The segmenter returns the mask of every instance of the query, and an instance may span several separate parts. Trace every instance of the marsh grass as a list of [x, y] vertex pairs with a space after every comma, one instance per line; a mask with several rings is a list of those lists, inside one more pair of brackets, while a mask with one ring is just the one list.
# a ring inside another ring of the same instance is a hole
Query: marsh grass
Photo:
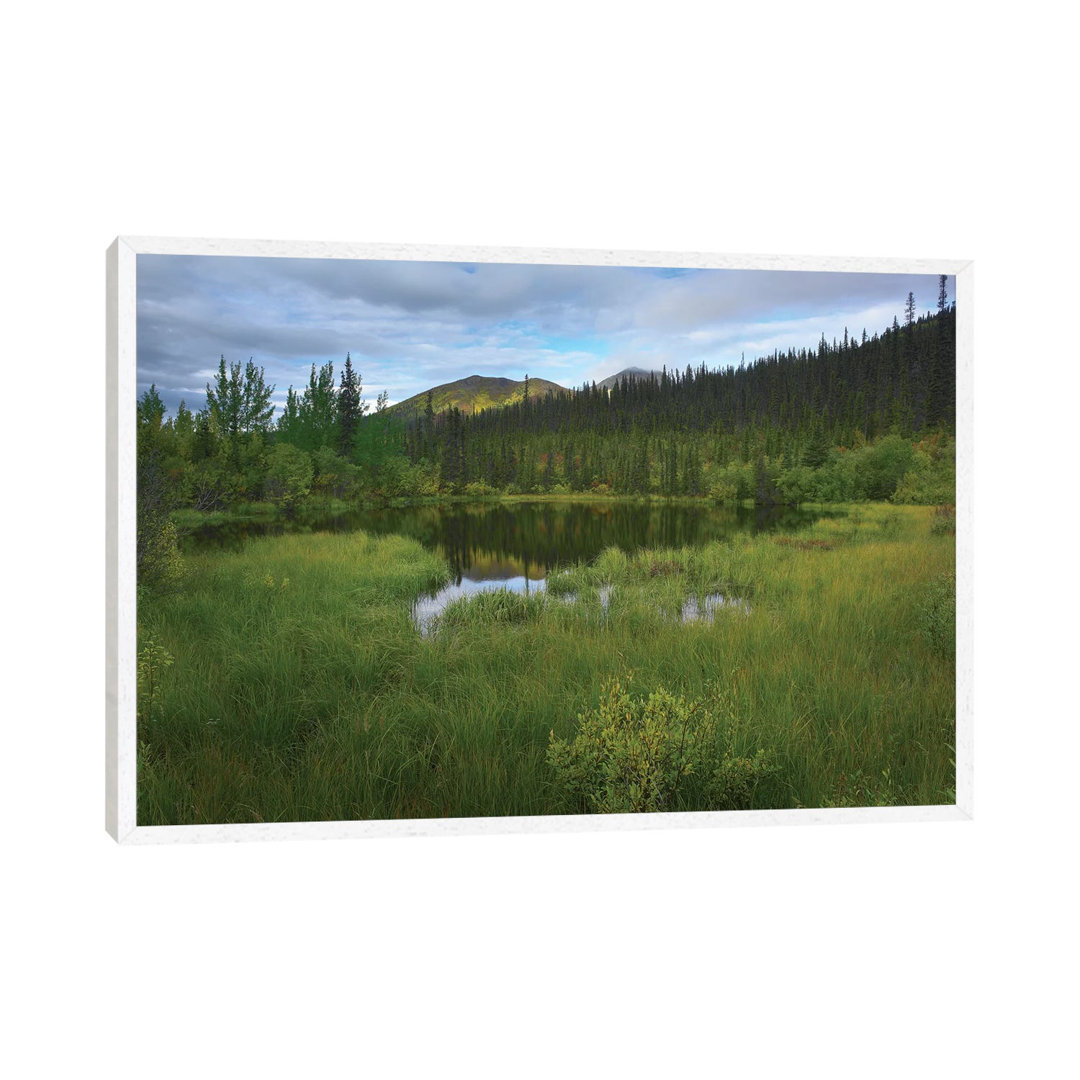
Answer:
[[[541, 814], [578, 811], [547, 760], [549, 739], [573, 740], [581, 716], [599, 708], [604, 681], [632, 671], [636, 693], [664, 692], [707, 705], [720, 684], [738, 721], [724, 753], [742, 760], [766, 752], [772, 768], [752, 789], [751, 807], [948, 803], [954, 801], [954, 660], [926, 628], [928, 596], [941, 620], [951, 611], [954, 538], [931, 530], [932, 508], [869, 505], [853, 516], [825, 519], [793, 538], [743, 535], [699, 548], [602, 553], [596, 560], [550, 576], [547, 597], [486, 593], [449, 605], [439, 616], [439, 632], [422, 638], [409, 617], [415, 600], [448, 582], [447, 566], [411, 539], [358, 533], [289, 535], [249, 540], [240, 551], [192, 553], [183, 590], [139, 604], [140, 642], [166, 651], [175, 662], [155, 671], [152, 703], [140, 711], [138, 770], [139, 824]], [[685, 625], [675, 616], [687, 600], [717, 593], [747, 600]]]

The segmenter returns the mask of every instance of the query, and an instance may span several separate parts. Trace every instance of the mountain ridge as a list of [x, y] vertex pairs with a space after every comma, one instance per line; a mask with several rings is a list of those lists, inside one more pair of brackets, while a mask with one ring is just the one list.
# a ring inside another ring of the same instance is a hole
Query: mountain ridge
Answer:
[[[432, 406], [436, 414], [447, 411], [455, 406], [465, 413], [475, 413], [487, 408], [500, 407], [522, 401], [524, 394], [524, 381], [494, 376], [471, 375], [463, 378], [435, 386], [389, 407], [388, 411], [408, 420], [423, 414], [426, 407], [428, 394], [432, 394]], [[550, 381], [538, 378], [529, 378], [529, 400], [544, 398], [547, 393], [566, 392], [566, 388]]]
[[637, 367], [630, 367], [624, 369], [596, 382], [597, 388], [610, 388], [625, 378], [631, 381], [646, 379], [654, 376], [659, 378], [661, 372]]

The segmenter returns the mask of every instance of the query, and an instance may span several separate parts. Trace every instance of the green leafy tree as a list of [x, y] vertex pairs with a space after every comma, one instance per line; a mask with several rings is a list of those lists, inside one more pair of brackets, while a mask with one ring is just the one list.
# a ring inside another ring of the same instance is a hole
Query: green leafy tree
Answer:
[[166, 408], [156, 389], [156, 384], [152, 384], [144, 393], [137, 403], [137, 420], [140, 430], [156, 433], [160, 430], [166, 412]]
[[274, 386], [266, 383], [263, 369], [255, 366], [251, 358], [244, 367], [237, 363], [226, 366], [225, 358], [221, 355], [218, 371], [212, 383], [206, 386], [207, 406], [211, 422], [224, 441], [234, 464], [239, 455], [242, 437], [253, 433], [268, 431], [274, 410], [271, 400]]
[[255, 366], [252, 358], [248, 359], [243, 372], [240, 427], [244, 433], [264, 433], [269, 430], [275, 407], [271, 401], [275, 386], [266, 382], [263, 368]]
[[339, 445], [340, 435], [332, 361], [317, 368], [312, 364], [309, 382], [298, 405], [299, 438], [298, 443], [303, 449], [312, 450], [322, 447]]
[[280, 440], [294, 444], [302, 438], [302, 432], [300, 422], [300, 396], [291, 385], [288, 389], [285, 406], [277, 421], [277, 433]]

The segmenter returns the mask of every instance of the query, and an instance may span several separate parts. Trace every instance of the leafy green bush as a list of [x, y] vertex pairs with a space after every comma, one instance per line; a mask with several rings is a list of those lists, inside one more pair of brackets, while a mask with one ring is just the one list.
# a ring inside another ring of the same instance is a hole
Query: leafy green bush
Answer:
[[789, 505], [797, 506], [816, 497], [818, 490], [817, 478], [813, 470], [804, 464], [789, 469], [782, 473], [779, 480], [779, 487], [782, 498]]
[[137, 532], [137, 581], [139, 588], [165, 591], [179, 584], [185, 573], [185, 568], [178, 544], [178, 532], [174, 522], [160, 516], [143, 515], [139, 520]]
[[294, 511], [298, 501], [307, 496], [311, 489], [314, 476], [312, 457], [306, 452], [288, 443], [277, 443], [268, 456], [268, 469], [265, 487], [268, 498], [288, 513]]
[[568, 741], [550, 734], [547, 758], [555, 772], [558, 784], [577, 807], [594, 812], [635, 812], [749, 808], [758, 781], [772, 770], [762, 750], [750, 757], [736, 755], [734, 748], [736, 725], [730, 701], [721, 694], [706, 702], [674, 695], [661, 687], [646, 696], [631, 696], [628, 679], [614, 678], [604, 684], [599, 708], [579, 715], [577, 735]]
[[[358, 489], [360, 470], [354, 465], [328, 447], [320, 447], [310, 453], [313, 476], [309, 489], [316, 494], [342, 499], [355, 495]], [[280, 484], [288, 473], [287, 467], [283, 470], [281, 461], [275, 461], [277, 478]], [[303, 466], [299, 464], [299, 459], [294, 459], [300, 471], [296, 475], [304, 474]]]
[[736, 482], [725, 476], [716, 480], [710, 485], [709, 492], [710, 498], [715, 502], [720, 504], [734, 502], [738, 495], [738, 486]]
[[162, 646], [153, 639], [149, 639], [138, 653], [137, 660], [137, 688], [138, 716], [140, 720], [147, 721], [155, 719], [162, 714], [164, 705], [163, 684], [164, 673], [174, 662], [173, 656]]

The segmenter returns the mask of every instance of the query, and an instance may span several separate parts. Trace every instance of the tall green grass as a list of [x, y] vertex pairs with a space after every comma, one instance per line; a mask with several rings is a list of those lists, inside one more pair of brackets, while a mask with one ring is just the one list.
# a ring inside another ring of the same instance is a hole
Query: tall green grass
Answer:
[[[739, 719], [737, 755], [767, 751], [775, 768], [753, 790], [754, 807], [943, 803], [954, 801], [954, 659], [937, 632], [954, 563], [954, 539], [931, 531], [932, 509], [871, 505], [787, 537], [761, 534], [695, 548], [624, 553], [611, 548], [591, 563], [551, 576], [547, 597], [484, 593], [446, 608], [431, 636], [421, 637], [409, 617], [414, 600], [448, 580], [447, 566], [412, 540], [352, 533], [279, 536], [249, 541], [240, 552], [208, 552], [187, 557], [189, 573], [180, 592], [140, 602], [140, 647], [160, 646], [174, 661], [153, 674], [154, 707], [139, 710], [138, 821], [149, 824], [572, 813], [581, 805], [563, 790], [547, 759], [549, 739], [573, 739], [580, 714], [597, 707], [605, 679], [632, 674], [635, 694], [664, 690], [705, 703], [720, 685]], [[680, 624], [682, 603], [717, 591], [746, 603], [719, 609], [713, 620]]]

